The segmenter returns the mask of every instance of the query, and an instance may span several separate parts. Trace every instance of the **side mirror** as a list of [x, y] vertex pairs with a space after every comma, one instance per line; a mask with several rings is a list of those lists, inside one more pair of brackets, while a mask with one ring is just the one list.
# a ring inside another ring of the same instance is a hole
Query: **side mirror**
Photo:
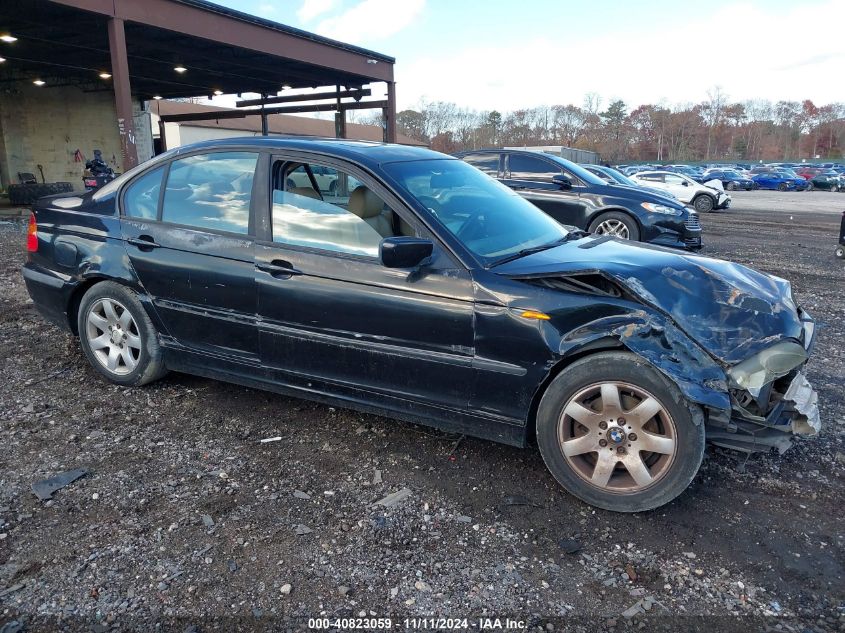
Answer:
[[425, 238], [402, 236], [384, 238], [379, 246], [381, 264], [388, 268], [415, 268], [432, 255], [433, 251], [433, 242]]
[[560, 186], [561, 190], [568, 190], [572, 188], [572, 181], [561, 173], [552, 177], [552, 181]]
[[682, 185], [686, 187], [690, 185], [689, 184], [685, 179], [683, 182], [682, 180]]

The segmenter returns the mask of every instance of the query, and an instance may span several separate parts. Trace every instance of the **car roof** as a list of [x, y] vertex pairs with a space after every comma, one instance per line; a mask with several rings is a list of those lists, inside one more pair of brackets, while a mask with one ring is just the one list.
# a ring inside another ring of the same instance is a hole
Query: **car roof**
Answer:
[[297, 150], [319, 152], [365, 164], [375, 165], [385, 163], [432, 159], [454, 159], [454, 157], [422, 147], [343, 139], [311, 137], [300, 137], [248, 136], [209, 140], [178, 147], [167, 154], [174, 156], [194, 151], [249, 147], [258, 150]]

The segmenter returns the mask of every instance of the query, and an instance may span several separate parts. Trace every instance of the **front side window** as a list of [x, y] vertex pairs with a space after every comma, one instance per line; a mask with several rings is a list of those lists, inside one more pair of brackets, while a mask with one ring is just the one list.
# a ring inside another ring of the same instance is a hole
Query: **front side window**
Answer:
[[164, 167], [160, 167], [150, 171], [133, 181], [126, 190], [123, 200], [123, 211], [124, 215], [135, 218], [154, 220], [158, 218], [158, 206]]
[[669, 175], [668, 173], [665, 177], [665, 183], [671, 185], [682, 186], [686, 180], [680, 176], [676, 175]]
[[170, 167], [163, 199], [162, 221], [201, 228], [245, 234], [249, 232], [250, 200], [258, 154], [251, 152], [219, 152], [196, 155], [173, 161]]
[[486, 266], [493, 265], [500, 259], [516, 254], [521, 250], [550, 244], [565, 238], [569, 234], [564, 228], [532, 204], [498, 181], [490, 178], [462, 161], [446, 159], [435, 159], [384, 164], [384, 169], [394, 181], [397, 187], [415, 199]]
[[[414, 229], [388, 206], [377, 194], [351, 174], [333, 167], [280, 162], [274, 166], [274, 183], [272, 203], [272, 240], [277, 243], [362, 256], [377, 257], [381, 240], [387, 237], [416, 234]], [[319, 185], [316, 190], [308, 173], [312, 174]]]

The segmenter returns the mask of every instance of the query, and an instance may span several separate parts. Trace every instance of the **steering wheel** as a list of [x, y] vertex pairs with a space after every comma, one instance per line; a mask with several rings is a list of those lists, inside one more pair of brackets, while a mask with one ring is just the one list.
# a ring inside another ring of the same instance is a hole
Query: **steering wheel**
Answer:
[[478, 229], [483, 228], [484, 216], [481, 211], [475, 211], [471, 216], [461, 227], [456, 233], [456, 237], [466, 240], [472, 238], [473, 234], [478, 232]]

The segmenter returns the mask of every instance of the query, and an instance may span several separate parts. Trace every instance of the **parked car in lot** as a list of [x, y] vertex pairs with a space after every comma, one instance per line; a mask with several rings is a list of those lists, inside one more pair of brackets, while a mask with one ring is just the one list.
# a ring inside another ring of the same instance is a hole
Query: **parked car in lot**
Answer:
[[700, 183], [704, 183], [703, 176], [704, 173], [702, 169], [688, 165], [678, 164], [680, 165], [665, 165], [658, 168], [661, 171], [667, 171], [684, 175], [693, 180]]
[[461, 153], [457, 156], [508, 186], [562, 224], [574, 226], [592, 233], [613, 235], [620, 238], [669, 246], [694, 249], [701, 247], [701, 230], [698, 215], [676, 200], [634, 187], [611, 185], [572, 162], [550, 154], [524, 150], [501, 150], [495, 149]]
[[581, 167], [587, 171], [597, 176], [609, 184], [614, 185], [620, 185], [639, 188], [661, 196], [665, 196], [675, 199], [674, 195], [667, 191], [641, 185], [622, 173], [613, 168], [600, 165], [588, 164], [581, 164]]
[[807, 181], [799, 176], [791, 176], [784, 172], [772, 170], [757, 171], [752, 177], [752, 180], [756, 183], [758, 188], [763, 189], [785, 191], [791, 191], [796, 190], [801, 191], [807, 189]]
[[841, 175], [832, 169], [816, 168], [799, 168], [795, 173], [809, 182], [813, 188], [831, 191], [839, 191], [843, 186], [843, 179]]
[[705, 183], [714, 179], [721, 182], [725, 190], [732, 191], [739, 189], [748, 191], [757, 188], [753, 180], [742, 175], [738, 172], [733, 170], [719, 169], [714, 169], [704, 172], [703, 179]]
[[[546, 465], [563, 486], [588, 503], [620, 512], [656, 508], [682, 493], [699, 469], [706, 440], [742, 450], [786, 449], [796, 433], [813, 433], [820, 427], [815, 395], [802, 373], [813, 343], [814, 321], [794, 303], [788, 282], [734, 263], [567, 230], [516, 193], [464, 162], [423, 148], [344, 141], [251, 137], [212, 141], [176, 148], [143, 164], [91, 194], [43, 199], [33, 209], [28, 228], [23, 276], [36, 308], [49, 320], [79, 336], [81, 348], [94, 370], [117, 385], [140, 386], [175, 370], [381, 414], [520, 446], [535, 437]], [[287, 175], [301, 167], [334, 169], [340, 183], [330, 203], [315, 188], [289, 187]], [[349, 192], [341, 184], [353, 177], [359, 184]]]
[[691, 204], [698, 212], [708, 212], [717, 209], [728, 209], [733, 198], [723, 190], [701, 184], [683, 174], [664, 171], [639, 172], [630, 177], [636, 182], [648, 186], [664, 189], [677, 197], [679, 201]]

